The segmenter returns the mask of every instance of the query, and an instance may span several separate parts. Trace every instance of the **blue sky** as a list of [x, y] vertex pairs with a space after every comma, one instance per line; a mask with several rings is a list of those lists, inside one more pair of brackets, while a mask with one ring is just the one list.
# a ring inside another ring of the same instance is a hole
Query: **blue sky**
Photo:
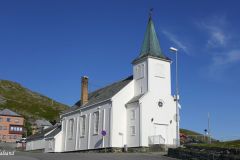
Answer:
[[[181, 100], [181, 127], [198, 131], [202, 133], [207, 126], [207, 113], [211, 112], [211, 122], [212, 134], [216, 137], [222, 139], [240, 138], [240, 100], [240, 73], [240, 21], [239, 2], [235, 0], [230, 1], [224, 0], [201, 1], [157, 0], [130, 0], [112, 1], [108, 0], [96, 1], [90, 0], [86, 1], [64, 0], [43, 0], [39, 1], [27, 0], [0, 1], [0, 79], [5, 79], [15, 81], [35, 91], [39, 92], [65, 104], [72, 105], [80, 98], [80, 76], [87, 75], [90, 79], [90, 91], [94, 90], [132, 74], [131, 62], [139, 54], [148, 19], [148, 12], [150, 8], [154, 8], [153, 17], [160, 41], [161, 48], [167, 56], [174, 60], [174, 55], [167, 50], [171, 46], [179, 48], [179, 77]], [[174, 67], [175, 63], [172, 63], [172, 87], [174, 92]]]

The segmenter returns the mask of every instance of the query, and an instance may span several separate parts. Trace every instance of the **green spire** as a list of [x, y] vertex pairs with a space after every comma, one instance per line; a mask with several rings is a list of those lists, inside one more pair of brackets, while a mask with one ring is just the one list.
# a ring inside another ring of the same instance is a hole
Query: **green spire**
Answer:
[[151, 15], [150, 16], [148, 22], [147, 29], [145, 34], [143, 43], [139, 57], [137, 59], [147, 56], [157, 57], [158, 58], [162, 58], [166, 59], [166, 57], [161, 50], [159, 42], [155, 29], [154, 24], [152, 20]]

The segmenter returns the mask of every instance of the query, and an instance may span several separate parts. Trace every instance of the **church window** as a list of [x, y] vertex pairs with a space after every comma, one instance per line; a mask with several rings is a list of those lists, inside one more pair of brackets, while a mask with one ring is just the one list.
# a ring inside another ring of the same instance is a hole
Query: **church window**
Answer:
[[69, 120], [68, 134], [68, 138], [71, 139], [73, 138], [73, 128], [74, 120], [72, 119]]
[[52, 150], [52, 147], [53, 145], [51, 141], [50, 140], [48, 144], [50, 144], [48, 146], [49, 150]]
[[86, 126], [86, 116], [84, 115], [85, 116], [81, 116], [81, 129], [80, 134], [82, 137], [85, 136]]
[[141, 64], [141, 67], [140, 78], [143, 78], [144, 76], [144, 64]]
[[93, 115], [94, 119], [94, 134], [98, 134], [99, 128], [99, 111], [95, 112], [94, 113], [94, 117]]
[[144, 64], [140, 64], [136, 66], [135, 69], [135, 77], [136, 79], [140, 79], [144, 77]]
[[164, 78], [165, 76], [165, 68], [163, 64], [159, 64], [157, 62], [154, 66], [154, 75], [155, 77]]
[[135, 136], [136, 134], [136, 127], [134, 126], [130, 126], [130, 132], [132, 136]]
[[134, 109], [130, 111], [130, 118], [131, 120], [135, 120], [136, 116], [136, 114], [135, 109]]

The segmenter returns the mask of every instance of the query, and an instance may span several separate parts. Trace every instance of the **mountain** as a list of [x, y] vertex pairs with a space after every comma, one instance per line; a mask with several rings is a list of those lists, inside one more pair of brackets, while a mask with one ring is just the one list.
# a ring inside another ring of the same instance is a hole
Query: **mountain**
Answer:
[[59, 118], [59, 113], [67, 109], [69, 107], [56, 101], [41, 94], [32, 91], [22, 86], [18, 83], [6, 80], [0, 80], [0, 110], [6, 108], [7, 108], [14, 111], [21, 115], [23, 115], [26, 120], [27, 123], [33, 122], [34, 120], [39, 119], [45, 119], [51, 121], [49, 122], [57, 121]]

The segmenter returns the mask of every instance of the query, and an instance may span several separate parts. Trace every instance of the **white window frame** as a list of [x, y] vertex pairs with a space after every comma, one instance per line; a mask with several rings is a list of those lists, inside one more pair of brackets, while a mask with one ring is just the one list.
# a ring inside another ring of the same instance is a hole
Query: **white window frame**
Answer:
[[[93, 113], [93, 123], [94, 121], [93, 126], [94, 124], [93, 129], [93, 133], [94, 135], [98, 135], [99, 133], [99, 127], [100, 117], [100, 113], [101, 112], [97, 111]], [[97, 116], [98, 114], [98, 118]]]
[[154, 76], [160, 78], [165, 78], [166, 76], [165, 65], [163, 64], [155, 63], [154, 66]]
[[81, 123], [80, 130], [80, 137], [84, 137], [86, 134], [86, 115], [84, 115], [80, 117], [81, 122], [80, 125]]
[[137, 110], [134, 109], [130, 110], [130, 118], [131, 120], [135, 120], [136, 118], [136, 111]]
[[145, 75], [144, 71], [145, 73], [145, 64], [144, 63], [140, 63], [142, 64], [137, 64], [139, 65], [135, 66], [135, 77], [136, 79], [140, 79], [144, 78], [144, 73]]
[[[136, 126], [134, 125], [132, 126], [130, 126], [130, 130], [131, 134], [130, 132], [131, 136], [135, 136], [136, 134]], [[134, 131], [134, 132], [133, 133], [133, 131]]]
[[72, 118], [68, 120], [68, 139], [72, 139], [73, 137], [74, 123], [74, 119]]
[[143, 64], [141, 64], [141, 65], [140, 69], [141, 67], [140, 78], [142, 78], [144, 77], [145, 65]]

